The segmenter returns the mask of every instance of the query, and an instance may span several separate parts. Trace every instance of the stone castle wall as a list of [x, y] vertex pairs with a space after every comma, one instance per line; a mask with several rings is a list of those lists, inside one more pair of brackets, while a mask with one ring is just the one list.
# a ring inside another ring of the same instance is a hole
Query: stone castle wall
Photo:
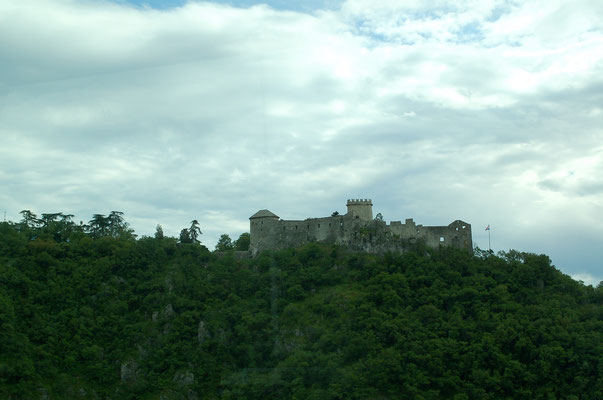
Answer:
[[347, 200], [348, 212], [344, 215], [319, 218], [309, 218], [305, 220], [284, 220], [267, 210], [261, 210], [250, 218], [250, 250], [253, 257], [265, 250], [274, 250], [295, 247], [311, 242], [331, 243], [346, 246], [352, 249], [374, 253], [383, 253], [387, 251], [403, 251], [409, 246], [420, 240], [430, 247], [448, 246], [472, 251], [471, 224], [457, 220], [446, 226], [428, 226], [416, 225], [412, 219], [407, 219], [403, 225], [400, 221], [393, 221], [389, 224], [372, 218], [372, 201], [366, 200]]

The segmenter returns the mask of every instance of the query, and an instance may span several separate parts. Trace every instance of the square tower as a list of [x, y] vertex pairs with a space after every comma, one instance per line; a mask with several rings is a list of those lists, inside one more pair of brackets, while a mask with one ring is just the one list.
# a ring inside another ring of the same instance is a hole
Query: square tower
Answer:
[[347, 199], [347, 210], [348, 214], [352, 214], [362, 220], [367, 221], [373, 221], [372, 204], [373, 206], [371, 199]]

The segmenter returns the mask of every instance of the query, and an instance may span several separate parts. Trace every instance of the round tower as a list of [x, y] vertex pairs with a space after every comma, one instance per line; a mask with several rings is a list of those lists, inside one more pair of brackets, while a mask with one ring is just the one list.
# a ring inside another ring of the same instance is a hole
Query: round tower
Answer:
[[362, 220], [369, 221], [373, 220], [372, 205], [373, 205], [371, 199], [347, 199], [347, 212], [352, 214]]
[[253, 257], [266, 248], [267, 242], [273, 241], [274, 231], [273, 226], [278, 223], [279, 217], [268, 210], [264, 209], [259, 211], [250, 217], [250, 244], [249, 249]]

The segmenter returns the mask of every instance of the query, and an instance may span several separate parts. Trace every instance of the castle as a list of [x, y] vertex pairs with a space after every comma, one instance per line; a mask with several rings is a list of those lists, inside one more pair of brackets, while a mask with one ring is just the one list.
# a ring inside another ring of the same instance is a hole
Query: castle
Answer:
[[253, 257], [265, 250], [272, 250], [296, 247], [311, 242], [321, 242], [338, 244], [354, 250], [376, 253], [384, 253], [388, 251], [398, 251], [403, 252], [411, 246], [420, 241], [431, 247], [447, 246], [472, 251], [471, 225], [458, 219], [447, 226], [430, 226], [416, 225], [412, 218], [406, 219], [404, 224], [399, 221], [392, 221], [388, 225], [379, 215], [373, 219], [372, 203], [371, 199], [347, 199], [347, 212], [344, 216], [334, 213], [331, 217], [311, 218], [303, 220], [283, 220], [269, 210], [261, 210], [250, 217], [250, 252]]

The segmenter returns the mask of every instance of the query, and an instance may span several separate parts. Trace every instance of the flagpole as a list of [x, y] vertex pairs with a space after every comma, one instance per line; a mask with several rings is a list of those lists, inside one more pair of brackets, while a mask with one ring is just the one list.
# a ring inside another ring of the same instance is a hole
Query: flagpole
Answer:
[[490, 234], [491, 230], [490, 225], [488, 225], [489, 229], [488, 228], [489, 244], [489, 250], [491, 253], [491, 241]]

